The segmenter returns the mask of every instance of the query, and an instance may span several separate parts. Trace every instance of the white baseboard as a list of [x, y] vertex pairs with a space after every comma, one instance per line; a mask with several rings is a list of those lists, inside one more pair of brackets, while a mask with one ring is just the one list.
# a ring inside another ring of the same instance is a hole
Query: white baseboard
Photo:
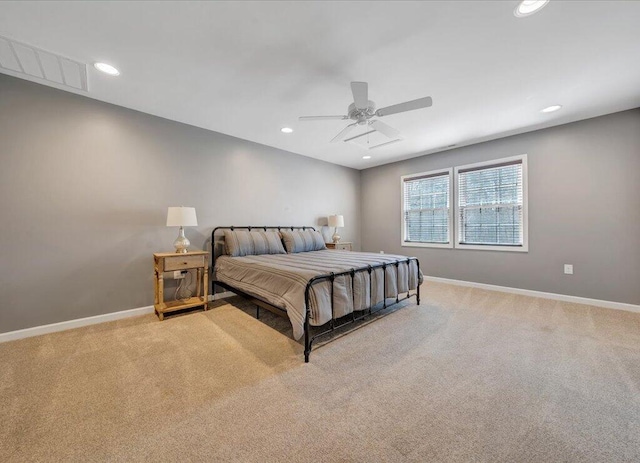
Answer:
[[541, 298], [561, 301], [588, 305], [610, 309], [621, 310], [640, 313], [640, 305], [586, 298], [582, 297], [552, 293], [516, 288], [488, 284], [459, 280], [429, 276], [424, 276], [425, 281], [429, 281], [488, 290], [522, 295]]
[[210, 302], [211, 301], [217, 300], [221, 299], [234, 296], [236, 295], [235, 293], [228, 291], [224, 291], [226, 292], [217, 293], [214, 295], [209, 295], [208, 297]]
[[[137, 316], [155, 312], [153, 306], [146, 306], [122, 311], [66, 321], [3, 333], [0, 333], [0, 343], [51, 333], [106, 322]], [[209, 301], [217, 300], [228, 297], [235, 296], [235, 293], [229, 291], [207, 296]]]
[[[611, 309], [640, 313], [640, 305], [609, 301], [552, 293], [480, 283], [430, 276], [424, 276], [425, 281], [435, 282], [502, 292], [587, 305]], [[106, 322], [142, 315], [155, 312], [152, 306], [138, 308], [61, 322], [19, 330], [4, 333], [0, 333], [0, 343], [35, 336]], [[228, 291], [207, 296], [210, 301], [236, 296], [233, 292]]]
[[144, 307], [127, 310], [105, 314], [89, 317], [71, 320], [19, 330], [4, 333], [0, 333], [0, 342], [5, 342], [35, 336], [62, 331], [75, 328], [111, 321], [142, 315], [155, 312], [153, 305]]
[[[0, 343], [51, 333], [106, 322], [152, 313], [154, 313], [154, 306], [146, 306], [122, 311], [66, 321], [23, 329], [4, 333], [0, 333]], [[207, 296], [209, 301], [217, 300], [228, 297], [235, 296], [235, 293], [229, 291]]]

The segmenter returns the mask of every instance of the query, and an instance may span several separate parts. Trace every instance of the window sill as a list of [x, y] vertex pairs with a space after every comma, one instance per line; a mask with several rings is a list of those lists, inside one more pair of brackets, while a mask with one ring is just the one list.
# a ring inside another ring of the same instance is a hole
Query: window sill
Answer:
[[482, 250], [487, 251], [493, 251], [516, 252], [528, 252], [528, 245], [518, 246], [510, 246], [488, 245], [469, 245], [458, 243], [456, 243], [455, 248], [456, 249]]
[[402, 241], [401, 244], [402, 247], [410, 247], [433, 248], [447, 248], [452, 249], [454, 244], [450, 243], [430, 243], [412, 242], [408, 242]]

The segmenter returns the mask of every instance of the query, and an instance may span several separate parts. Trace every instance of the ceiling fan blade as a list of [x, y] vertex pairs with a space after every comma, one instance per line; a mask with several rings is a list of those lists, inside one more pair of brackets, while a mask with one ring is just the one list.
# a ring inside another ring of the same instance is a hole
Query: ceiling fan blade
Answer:
[[366, 109], [368, 106], [368, 82], [351, 82], [351, 87], [354, 99], [355, 107], [358, 109]]
[[400, 136], [400, 132], [396, 129], [378, 120], [373, 120], [370, 124], [375, 130], [381, 133], [389, 138], [394, 139], [398, 138]]
[[301, 121], [326, 120], [344, 120], [349, 119], [348, 116], [302, 116], [298, 118]]
[[355, 139], [360, 138], [362, 137], [376, 132], [375, 130], [371, 130], [359, 134], [357, 135], [352, 136], [348, 138], [344, 139], [345, 142], [352, 141]]
[[378, 148], [402, 141], [401, 137], [397, 139], [386, 142], [373, 146], [369, 147], [370, 150]]
[[425, 97], [393, 105], [383, 108], [377, 110], [376, 115], [380, 117], [393, 114], [424, 108], [432, 106], [432, 97]]
[[334, 142], [342, 141], [347, 134], [358, 124], [354, 123], [347, 126], [337, 135], [331, 140], [331, 143], [336, 143]]

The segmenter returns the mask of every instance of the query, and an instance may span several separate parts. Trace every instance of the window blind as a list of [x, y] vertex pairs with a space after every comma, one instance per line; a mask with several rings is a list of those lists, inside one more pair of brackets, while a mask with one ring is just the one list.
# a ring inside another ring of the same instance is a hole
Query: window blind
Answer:
[[450, 240], [449, 208], [450, 204], [450, 175], [447, 171], [439, 174], [405, 179], [403, 184], [404, 194], [403, 214], [404, 218], [405, 231], [404, 242], [448, 244]]
[[523, 177], [522, 160], [509, 163], [458, 171], [458, 219], [459, 223], [458, 236], [459, 244], [519, 246], [523, 246]]

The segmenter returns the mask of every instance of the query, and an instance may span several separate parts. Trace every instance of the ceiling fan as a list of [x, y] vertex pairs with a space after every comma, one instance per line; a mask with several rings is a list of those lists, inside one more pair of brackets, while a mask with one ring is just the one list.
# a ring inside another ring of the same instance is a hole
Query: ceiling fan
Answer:
[[[425, 108], [432, 106], [432, 97], [427, 97], [421, 98], [381, 108], [376, 110], [376, 106], [374, 102], [368, 99], [368, 82], [351, 82], [351, 89], [355, 101], [348, 106], [347, 115], [343, 116], [303, 116], [299, 117], [299, 121], [328, 120], [354, 120], [355, 122], [348, 125], [337, 135], [330, 141], [333, 143], [340, 141], [350, 141], [377, 131], [392, 140], [368, 148], [371, 149], [401, 141], [400, 132], [396, 129], [373, 117], [383, 117], [389, 115]], [[357, 125], [364, 126], [368, 126], [368, 130], [360, 134], [347, 138], [347, 136]]]

